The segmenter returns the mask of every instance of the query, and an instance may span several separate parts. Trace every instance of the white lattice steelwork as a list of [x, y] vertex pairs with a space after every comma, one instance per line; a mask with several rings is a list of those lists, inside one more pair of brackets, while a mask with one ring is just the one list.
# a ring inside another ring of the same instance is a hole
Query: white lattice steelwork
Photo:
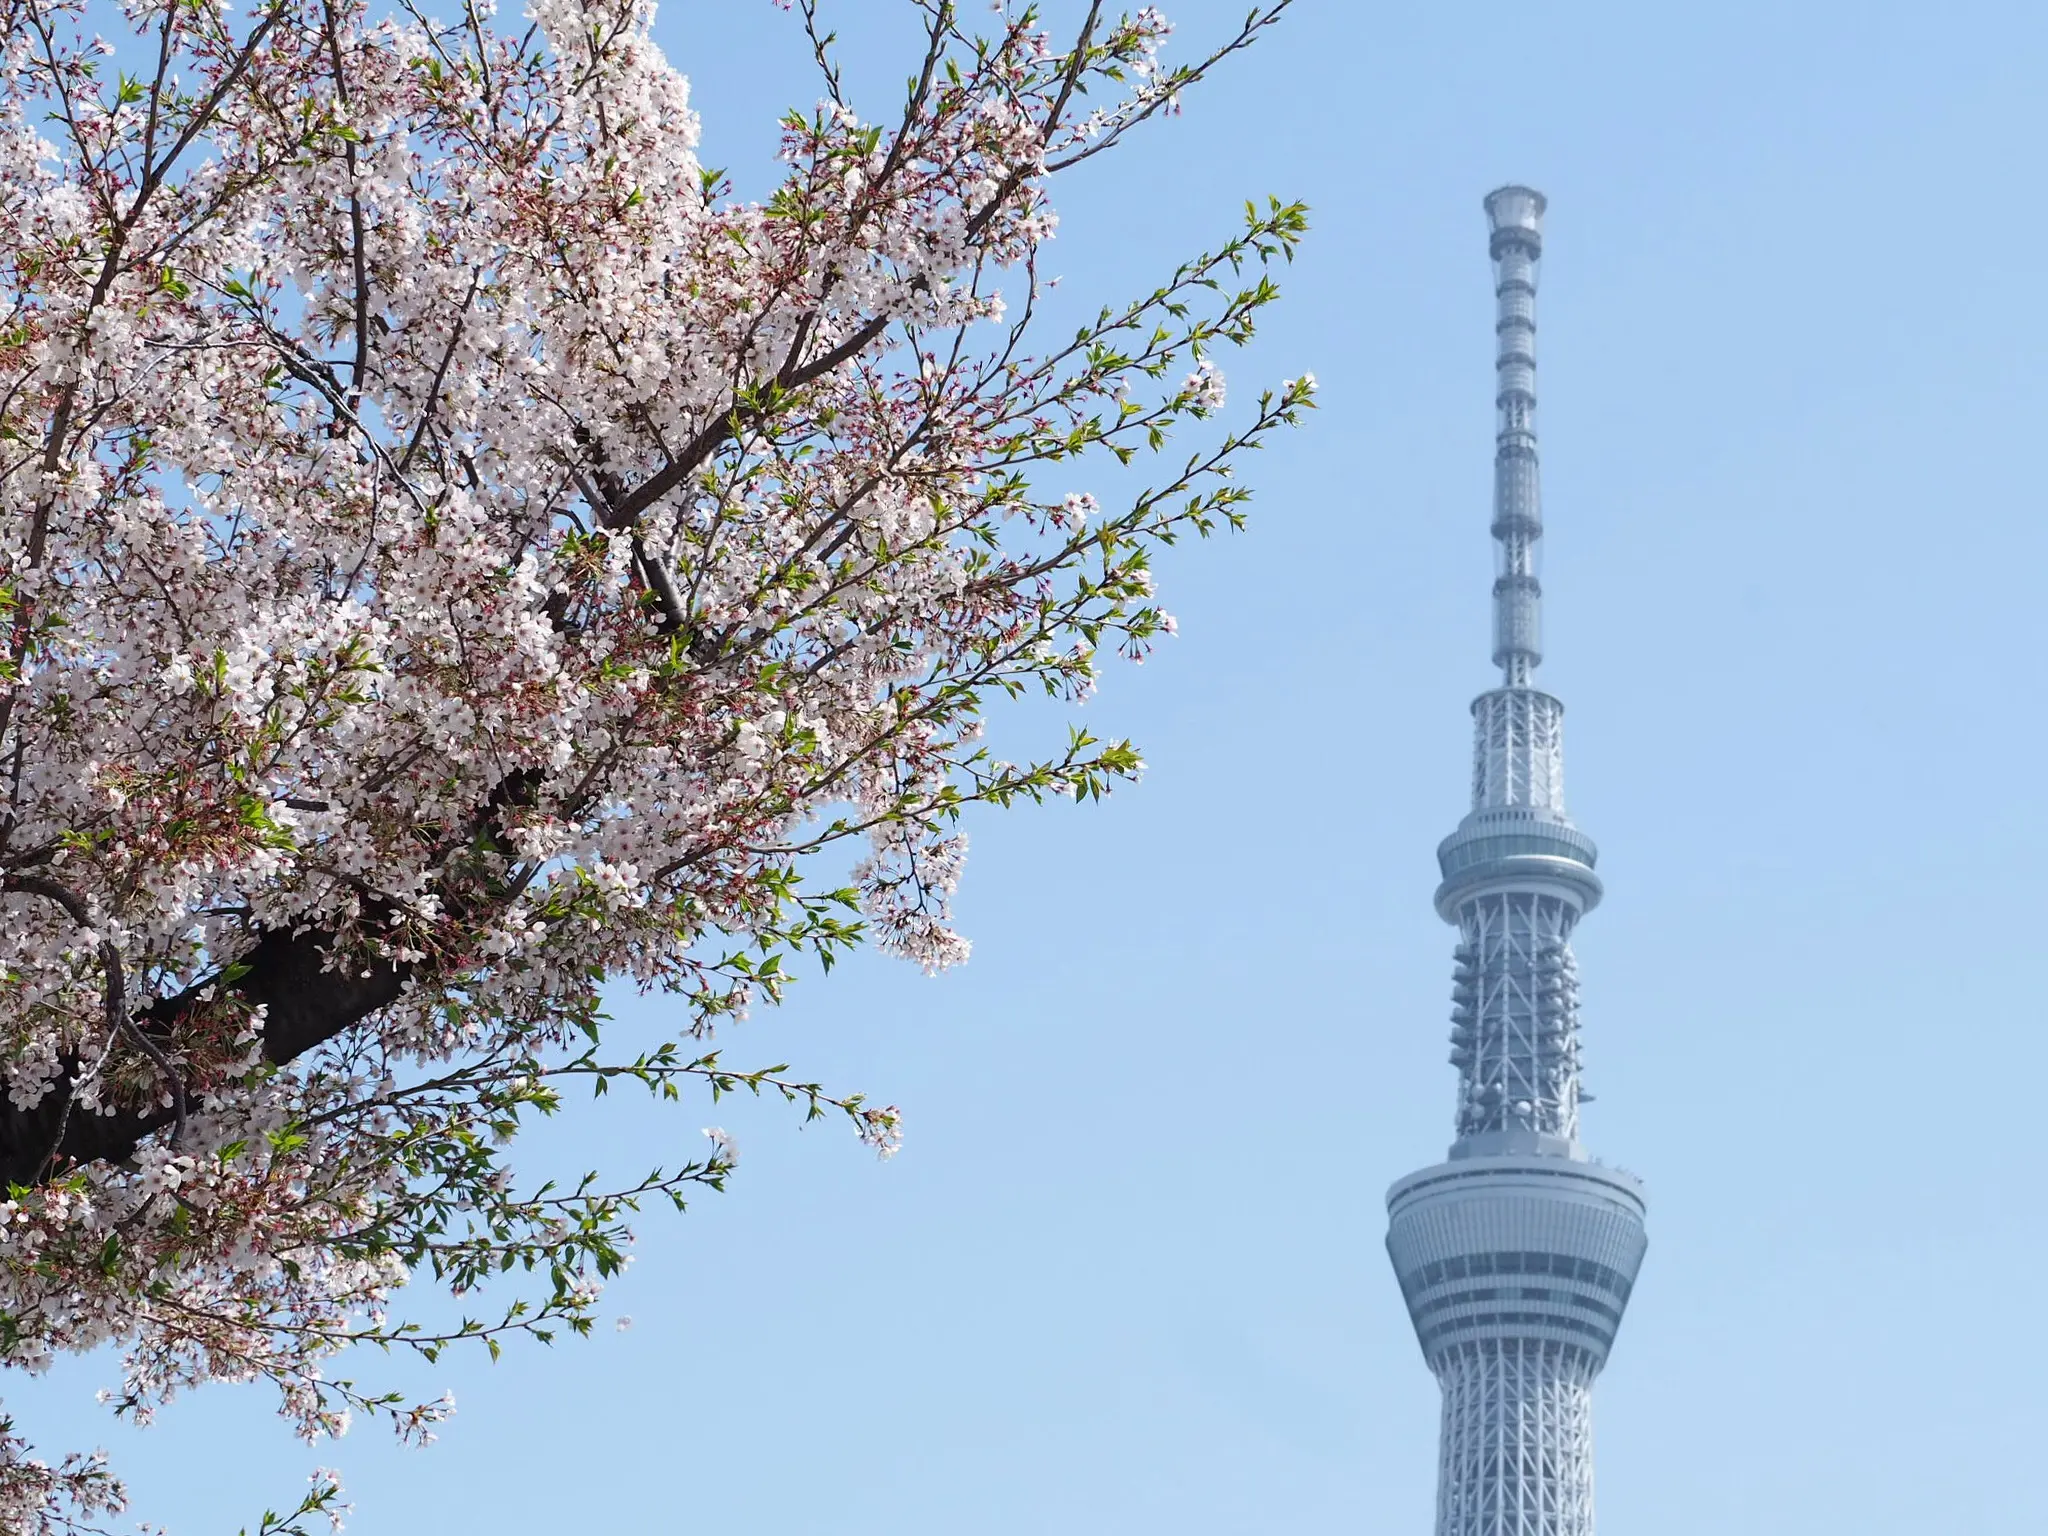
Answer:
[[1475, 742], [1472, 802], [1474, 808], [1520, 806], [1563, 813], [1562, 703], [1548, 694], [1524, 687], [1494, 690], [1474, 700]]
[[1443, 1392], [1439, 1487], [1442, 1507], [1438, 1531], [1453, 1536], [1591, 1536], [1593, 1525], [1591, 1390], [1594, 1372], [1584, 1357], [1571, 1348], [1510, 1339], [1495, 1345], [1466, 1345], [1446, 1358], [1438, 1368]]
[[1568, 940], [1578, 912], [1571, 902], [1552, 895], [1509, 891], [1475, 896], [1459, 907], [1461, 941], [1455, 951], [1450, 1062], [1461, 1070], [1457, 1131], [1461, 1138], [1515, 1128], [1575, 1139], [1578, 1125], [1577, 973]]
[[1577, 1140], [1581, 1102], [1577, 967], [1569, 945], [1577, 921], [1601, 899], [1594, 843], [1565, 816], [1561, 703], [1529, 681], [1542, 656], [1536, 545], [1542, 534], [1535, 414], [1535, 298], [1544, 198], [1527, 188], [1506, 187], [1487, 198], [1498, 305], [1494, 654], [1503, 684], [1476, 700], [1471, 811], [1439, 849], [1438, 912], [1460, 930], [1454, 957], [1450, 1062], [1458, 1069], [1457, 1138], [1446, 1162], [1409, 1175], [1390, 1191], [1388, 1248], [1423, 1352], [1444, 1391], [1437, 1536], [1589, 1536], [1593, 1528], [1591, 1388], [1611, 1348], [1645, 1250], [1643, 1198], [1635, 1179], [1592, 1163]]

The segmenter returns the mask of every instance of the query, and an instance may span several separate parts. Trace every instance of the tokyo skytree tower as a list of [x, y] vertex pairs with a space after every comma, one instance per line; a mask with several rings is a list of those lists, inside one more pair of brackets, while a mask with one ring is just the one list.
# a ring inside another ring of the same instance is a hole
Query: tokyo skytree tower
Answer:
[[1450, 1061], [1459, 1071], [1455, 1140], [1445, 1161], [1402, 1178], [1390, 1191], [1388, 1249], [1423, 1353], [1443, 1392], [1436, 1536], [1589, 1536], [1594, 1527], [1591, 1386], [1606, 1361], [1645, 1251], [1644, 1200], [1638, 1180], [1590, 1161], [1579, 1141], [1578, 981], [1569, 938], [1602, 894], [1594, 844], [1564, 814], [1560, 701], [1530, 684], [1542, 652], [1535, 550], [1542, 533], [1535, 420], [1534, 301], [1546, 199], [1531, 189], [1509, 185], [1486, 197], [1498, 307], [1498, 419], [1494, 506], [1493, 655], [1502, 683], [1476, 701], [1472, 809], [1439, 848], [1438, 914], [1456, 927]]

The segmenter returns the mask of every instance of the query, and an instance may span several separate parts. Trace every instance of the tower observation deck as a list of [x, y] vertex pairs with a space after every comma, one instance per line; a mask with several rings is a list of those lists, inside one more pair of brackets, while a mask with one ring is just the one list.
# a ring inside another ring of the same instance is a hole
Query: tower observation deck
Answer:
[[1634, 1178], [1590, 1161], [1578, 1139], [1581, 1102], [1577, 970], [1569, 943], [1576, 924], [1602, 897], [1594, 844], [1564, 814], [1561, 702], [1530, 682], [1541, 659], [1541, 589], [1534, 558], [1542, 535], [1535, 412], [1535, 298], [1546, 199], [1526, 187], [1506, 186], [1486, 197], [1497, 302], [1497, 430], [1494, 507], [1493, 657], [1502, 683], [1474, 701], [1475, 739], [1471, 810], [1440, 846], [1436, 909], [1456, 930], [1449, 1062], [1458, 1069], [1456, 1136], [1446, 1161], [1401, 1178], [1390, 1191], [1388, 1248], [1424, 1357], [1443, 1390], [1436, 1536], [1592, 1536], [1591, 1388], [1608, 1357], [1646, 1247], [1643, 1190]]

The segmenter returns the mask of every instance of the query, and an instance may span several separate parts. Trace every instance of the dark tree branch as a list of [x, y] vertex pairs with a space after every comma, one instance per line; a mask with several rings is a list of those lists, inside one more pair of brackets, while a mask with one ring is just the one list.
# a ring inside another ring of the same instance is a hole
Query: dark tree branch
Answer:
[[[71, 1094], [84, 1058], [69, 1055], [61, 1062], [61, 1085], [28, 1110], [0, 1098], [0, 1182], [28, 1187], [88, 1162], [126, 1160], [146, 1138], [170, 1126], [175, 1142], [187, 1119], [184, 1086], [159, 1042], [174, 1040], [227, 993], [244, 1006], [265, 1009], [262, 1054], [271, 1063], [285, 1066], [398, 1000], [410, 979], [432, 980], [428, 967], [389, 960], [362, 943], [346, 944], [332, 929], [265, 930], [235, 964], [242, 968], [233, 983], [216, 974], [131, 1016], [121, 985], [119, 955], [103, 940], [101, 954], [108, 971], [108, 1022], [160, 1066], [172, 1087], [173, 1104], [72, 1117]], [[537, 772], [522, 769], [501, 780], [474, 821], [443, 839], [439, 853], [444, 861], [476, 844], [501, 859], [513, 855], [499, 820], [504, 812], [531, 805], [540, 785]], [[437, 883], [448, 914], [457, 924], [473, 924], [503, 894], [449, 874]], [[30, 874], [8, 874], [0, 887], [57, 901], [82, 926], [89, 926], [89, 908], [67, 889]], [[373, 916], [384, 908], [372, 897], [366, 904]]]
[[[125, 1036], [152, 1061], [165, 1081], [172, 1101], [167, 1111], [173, 1128], [172, 1145], [182, 1139], [189, 1115], [184, 1082], [174, 1063], [143, 1027], [129, 1015], [124, 968], [117, 945], [106, 936], [94, 934], [104, 973], [103, 1006], [109, 1044], [116, 1035]], [[0, 880], [0, 890], [38, 896], [59, 906], [76, 925], [90, 933], [95, 931], [90, 908], [82, 898], [60, 882], [36, 874], [13, 873]], [[71, 1109], [79, 1079], [78, 1072], [83, 1060], [68, 1061], [62, 1087], [44, 1100], [45, 1105], [57, 1101], [56, 1126], [44, 1143], [49, 1149], [35, 1159], [30, 1179], [63, 1163], [63, 1145], [72, 1132]], [[31, 1180], [15, 1176], [12, 1156], [5, 1159], [8, 1183], [26, 1183]], [[103, 1048], [98, 1061], [103, 1064], [106, 1052]]]

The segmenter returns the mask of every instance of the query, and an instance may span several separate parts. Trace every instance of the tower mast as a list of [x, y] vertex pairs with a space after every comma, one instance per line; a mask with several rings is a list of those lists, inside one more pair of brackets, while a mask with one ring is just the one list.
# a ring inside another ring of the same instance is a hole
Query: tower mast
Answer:
[[1634, 1178], [1590, 1161], [1579, 1140], [1578, 982], [1569, 940], [1578, 921], [1600, 901], [1595, 845], [1564, 814], [1561, 702], [1530, 684], [1541, 658], [1540, 591], [1534, 556], [1542, 534], [1535, 411], [1535, 298], [1546, 199], [1528, 187], [1506, 186], [1486, 198], [1497, 303], [1497, 426], [1494, 509], [1493, 657], [1503, 681], [1474, 701], [1475, 741], [1471, 810], [1439, 848], [1438, 914], [1456, 927], [1450, 1061], [1459, 1071], [1456, 1136], [1446, 1161], [1400, 1179], [1390, 1191], [1388, 1248], [1424, 1356], [1443, 1389], [1437, 1536], [1592, 1536], [1591, 1389], [1608, 1356], [1646, 1247], [1643, 1192]]

